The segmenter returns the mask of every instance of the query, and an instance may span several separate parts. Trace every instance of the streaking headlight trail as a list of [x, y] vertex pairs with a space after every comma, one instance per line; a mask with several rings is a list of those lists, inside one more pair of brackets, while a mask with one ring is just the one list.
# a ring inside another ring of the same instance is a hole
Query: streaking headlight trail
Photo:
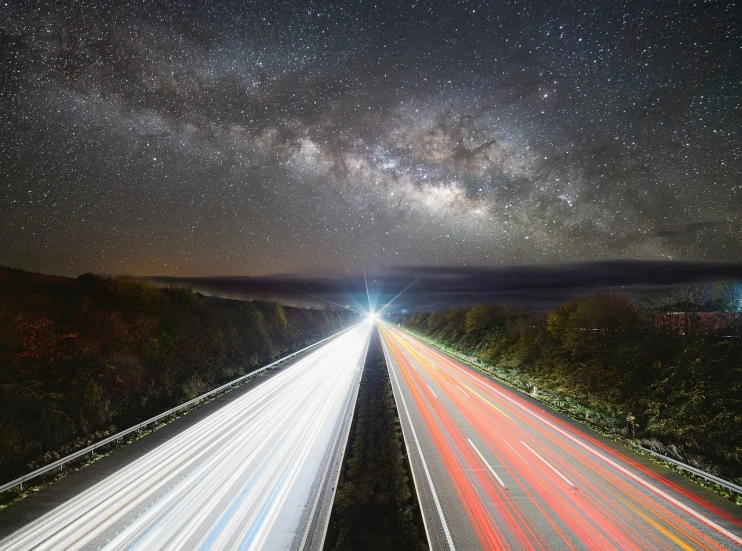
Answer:
[[0, 542], [0, 550], [53, 549], [138, 549], [142, 550], [179, 549], [315, 549], [320, 545], [331, 502], [331, 488], [335, 486], [338, 450], [342, 449], [352, 411], [371, 324], [363, 322], [145, 455]]

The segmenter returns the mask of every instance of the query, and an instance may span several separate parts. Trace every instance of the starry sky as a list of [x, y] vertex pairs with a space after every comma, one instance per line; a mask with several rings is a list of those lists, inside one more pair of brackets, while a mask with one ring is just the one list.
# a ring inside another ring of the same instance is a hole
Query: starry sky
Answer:
[[650, 261], [742, 262], [742, 35], [734, 1], [615, 1], [359, 2], [185, 1], [64, 1], [3, 0], [0, 13], [0, 265], [71, 276], [87, 271], [172, 276], [307, 274], [322, 276], [398, 267], [543, 265], [620, 259]]

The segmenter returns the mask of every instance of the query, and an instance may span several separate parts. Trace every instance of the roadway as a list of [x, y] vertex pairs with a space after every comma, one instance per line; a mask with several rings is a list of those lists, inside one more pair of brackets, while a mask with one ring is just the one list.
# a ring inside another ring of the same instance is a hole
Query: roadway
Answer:
[[433, 550], [466, 549], [598, 549], [603, 550], [742, 549], [742, 515], [719, 497], [689, 482], [683, 485], [670, 471], [649, 465], [647, 460], [439, 351], [387, 323], [379, 323], [385, 354], [428, 537]]
[[172, 549], [319, 549], [323, 541], [356, 397], [371, 326], [367, 321], [334, 339], [261, 384], [0, 541], [0, 549], [138, 549], [145, 550]]

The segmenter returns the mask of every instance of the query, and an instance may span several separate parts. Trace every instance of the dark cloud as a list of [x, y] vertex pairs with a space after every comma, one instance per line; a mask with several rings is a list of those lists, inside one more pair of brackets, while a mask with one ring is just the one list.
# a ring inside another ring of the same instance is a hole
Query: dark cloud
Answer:
[[546, 309], [577, 296], [608, 290], [616, 291], [635, 297], [657, 296], [669, 288], [690, 284], [705, 284], [724, 279], [742, 279], [742, 265], [675, 262], [610, 261], [590, 263], [490, 268], [484, 267], [402, 267], [378, 273], [327, 278], [311, 278], [295, 276], [183, 278], [161, 277], [149, 278], [160, 284], [187, 285], [204, 293], [243, 299], [278, 299], [290, 304], [319, 307], [347, 306], [360, 311], [368, 311], [366, 283], [377, 310], [389, 302], [388, 312], [432, 307], [439, 308], [481, 303], [509, 303], [536, 309]]

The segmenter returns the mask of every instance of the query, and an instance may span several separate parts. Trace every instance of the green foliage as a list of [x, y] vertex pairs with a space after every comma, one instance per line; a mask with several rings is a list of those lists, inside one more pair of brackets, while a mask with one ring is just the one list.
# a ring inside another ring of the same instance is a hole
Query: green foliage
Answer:
[[[730, 477], [742, 477], [742, 344], [737, 308], [737, 288], [728, 281], [715, 286], [717, 296], [690, 286], [638, 306], [617, 294], [599, 294], [571, 301], [542, 316], [490, 306], [478, 306], [468, 309], [400, 316], [395, 321], [464, 354], [476, 356], [525, 389], [534, 385], [555, 392], [564, 399], [585, 405], [598, 416], [608, 419], [636, 418], [630, 427], [623, 424], [613, 427], [635, 437], [657, 438], [689, 455], [705, 457]], [[713, 315], [700, 310], [704, 304], [719, 306]]]
[[113, 423], [126, 426], [172, 406], [341, 329], [350, 320], [344, 312], [297, 309], [264, 302], [244, 302], [205, 297], [183, 287], [160, 288], [125, 276], [107, 277], [85, 274], [76, 279], [58, 278], [0, 268], [0, 479], [8, 479], [28, 469], [27, 462], [72, 440], [81, 438]]

